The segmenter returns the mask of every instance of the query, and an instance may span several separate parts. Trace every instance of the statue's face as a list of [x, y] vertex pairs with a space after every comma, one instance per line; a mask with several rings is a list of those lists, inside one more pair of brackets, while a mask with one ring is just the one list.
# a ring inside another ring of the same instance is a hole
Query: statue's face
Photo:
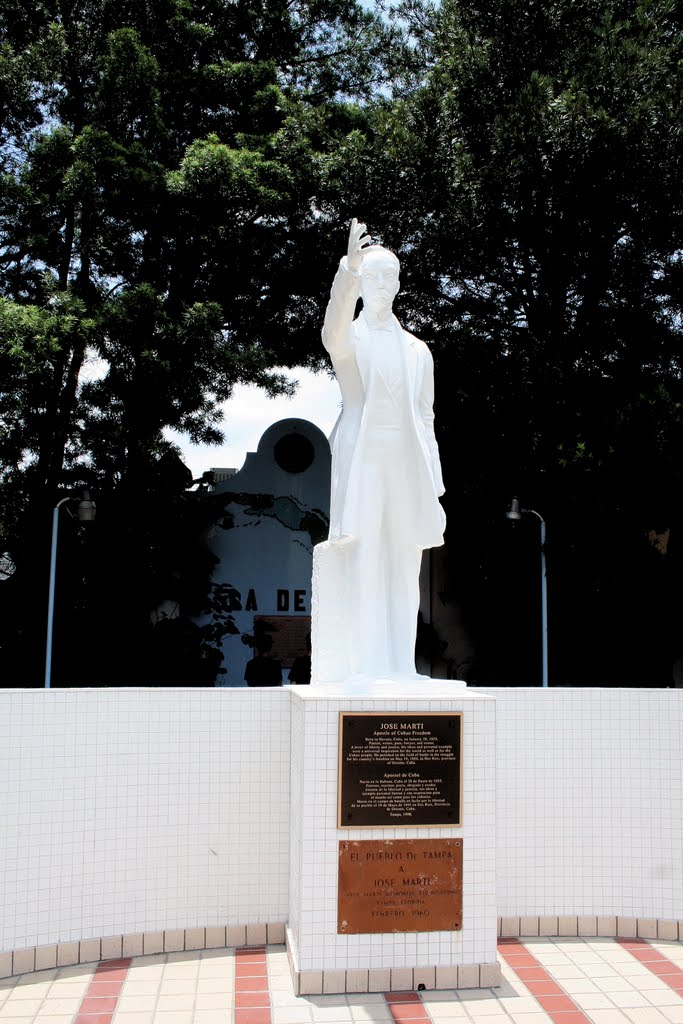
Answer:
[[369, 312], [380, 315], [387, 312], [391, 307], [393, 300], [399, 289], [399, 268], [396, 259], [385, 251], [379, 250], [366, 252], [361, 265], [360, 292], [364, 306]]

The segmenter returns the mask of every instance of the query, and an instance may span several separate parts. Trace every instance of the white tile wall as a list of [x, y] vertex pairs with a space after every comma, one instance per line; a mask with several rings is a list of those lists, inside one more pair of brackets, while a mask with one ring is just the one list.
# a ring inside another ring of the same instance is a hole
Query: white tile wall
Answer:
[[[496, 938], [495, 859], [495, 702], [462, 690], [453, 698], [428, 699], [424, 696], [401, 700], [326, 696], [325, 687], [314, 687], [309, 691], [292, 691], [292, 722], [304, 722], [293, 743], [293, 758], [302, 757], [303, 771], [292, 794], [293, 828], [301, 837], [291, 871], [290, 927], [299, 970], [376, 969], [494, 962]], [[425, 711], [463, 711], [463, 828], [423, 828], [415, 829], [337, 829], [337, 779], [339, 712], [352, 710], [358, 712]], [[338, 841], [347, 838], [377, 839], [444, 838], [451, 836], [463, 837], [463, 931], [455, 933], [445, 932], [363, 935], [337, 935], [337, 909]]]
[[289, 696], [287, 690], [172, 689], [108, 689], [104, 690], [0, 691], [0, 786], [3, 808], [0, 824], [0, 950], [113, 935], [286, 920], [288, 901], [289, 794]]
[[290, 718], [291, 726], [291, 759], [290, 822], [289, 903], [288, 924], [294, 934], [298, 934], [301, 902], [302, 852], [302, 836], [304, 761], [304, 703], [294, 698], [291, 702]]
[[[487, 934], [463, 931], [455, 940], [426, 933], [403, 937], [400, 951], [390, 936], [330, 936], [327, 930], [336, 916], [336, 841], [356, 832], [336, 829], [336, 751], [338, 710], [378, 710], [376, 699], [332, 701], [326, 711], [290, 689], [0, 691], [0, 951], [118, 935], [135, 936], [185, 928], [224, 928], [288, 920], [297, 932], [305, 915], [312, 936], [325, 935], [326, 952], [350, 969], [367, 967], [368, 950], [376, 968], [490, 961]], [[456, 700], [430, 700], [428, 710], [465, 710], [464, 754], [466, 771], [463, 830], [422, 829], [410, 836], [460, 835], [476, 847], [482, 875], [465, 874], [465, 922], [477, 899], [486, 912], [506, 918], [580, 916], [607, 919], [683, 920], [683, 692], [674, 690], [502, 689], [460, 691]], [[477, 769], [497, 759], [497, 819], [492, 795], [477, 783]], [[364, 838], [402, 838], [408, 831], [375, 829], [362, 832]], [[497, 741], [493, 737], [493, 702], [471, 701], [478, 692], [496, 695]], [[487, 886], [496, 847], [497, 898]], [[313, 939], [305, 951], [309, 963], [321, 963]], [[408, 701], [394, 701], [391, 709], [408, 710]]]
[[476, 689], [497, 697], [497, 833], [498, 913], [500, 917], [568, 915], [669, 919], [683, 919], [683, 691], [670, 689]]

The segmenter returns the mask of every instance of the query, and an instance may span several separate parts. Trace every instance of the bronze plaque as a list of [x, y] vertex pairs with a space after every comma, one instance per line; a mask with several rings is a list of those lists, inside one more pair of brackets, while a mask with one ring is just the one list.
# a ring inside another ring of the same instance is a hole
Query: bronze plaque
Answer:
[[372, 840], [362, 841], [344, 840], [339, 842], [338, 911], [338, 934], [440, 931], [460, 930], [462, 926], [462, 839], [417, 839], [413, 840]]
[[342, 713], [340, 717], [338, 807], [338, 827], [461, 826], [462, 737], [462, 713]]

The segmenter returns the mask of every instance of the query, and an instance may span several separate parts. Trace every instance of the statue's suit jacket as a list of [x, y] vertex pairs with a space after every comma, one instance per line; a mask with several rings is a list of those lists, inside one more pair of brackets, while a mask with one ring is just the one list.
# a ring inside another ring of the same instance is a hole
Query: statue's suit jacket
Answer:
[[[332, 471], [330, 541], [339, 543], [361, 535], [367, 506], [374, 494], [362, 493], [361, 474], [378, 374], [372, 360], [372, 339], [363, 313], [354, 321], [353, 316], [359, 293], [360, 276], [348, 270], [344, 257], [334, 280], [322, 332], [323, 343], [330, 355], [342, 394], [343, 408], [330, 440], [332, 448]], [[419, 548], [441, 546], [446, 518], [437, 497], [444, 493], [438, 448], [434, 433], [433, 397], [434, 393], [432, 356], [425, 344], [401, 328], [396, 318], [392, 316], [392, 326], [401, 343], [408, 400], [402, 414], [406, 416], [408, 442], [402, 465], [393, 467], [406, 481], [406, 493], [417, 500], [407, 502], [402, 514], [410, 514], [414, 522], [407, 524], [407, 533]]]

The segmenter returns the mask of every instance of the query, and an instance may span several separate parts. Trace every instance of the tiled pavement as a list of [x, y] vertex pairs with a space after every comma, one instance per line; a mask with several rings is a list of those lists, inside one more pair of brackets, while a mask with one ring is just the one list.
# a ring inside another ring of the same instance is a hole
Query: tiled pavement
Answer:
[[462, 1024], [683, 1024], [683, 944], [674, 942], [588, 938], [537, 938], [520, 940], [501, 940], [499, 951], [504, 981], [499, 989], [294, 997], [284, 946], [273, 946], [263, 949], [182, 952], [53, 969], [0, 981], [0, 1024], [319, 1024], [452, 1024], [457, 1020]]

